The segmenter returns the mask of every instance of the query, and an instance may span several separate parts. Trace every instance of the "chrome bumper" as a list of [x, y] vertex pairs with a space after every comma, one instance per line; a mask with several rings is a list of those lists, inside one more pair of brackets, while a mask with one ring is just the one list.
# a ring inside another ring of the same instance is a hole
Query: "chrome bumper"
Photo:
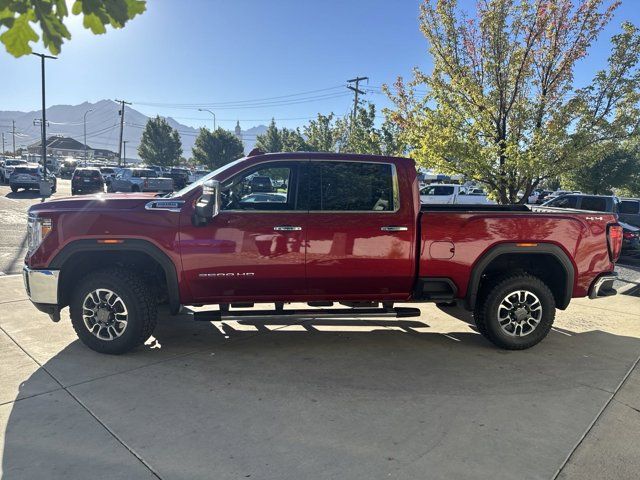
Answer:
[[48, 304], [57, 305], [58, 301], [58, 288], [59, 270], [49, 270], [31, 269], [26, 266], [23, 269], [23, 280], [27, 294], [32, 302], [36, 304]]
[[613, 282], [617, 279], [617, 275], [613, 274], [606, 274], [597, 278], [592, 285], [589, 291], [589, 298], [593, 299], [601, 297], [605, 297], [614, 295], [618, 292], [613, 288]]

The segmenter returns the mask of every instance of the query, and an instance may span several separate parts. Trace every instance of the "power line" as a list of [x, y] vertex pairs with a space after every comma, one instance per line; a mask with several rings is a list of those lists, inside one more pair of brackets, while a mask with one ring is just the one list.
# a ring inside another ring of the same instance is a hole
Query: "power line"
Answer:
[[266, 101], [279, 100], [287, 98], [302, 96], [322, 92], [341, 89], [343, 85], [338, 85], [336, 86], [290, 94], [271, 97], [266, 97], [253, 99], [232, 101], [219, 102], [181, 103], [146, 102], [136, 101], [134, 103], [139, 105], [156, 106], [171, 106], [189, 108], [195, 108], [203, 106], [210, 106], [215, 107], [227, 105], [249, 104], [256, 103], [261, 103]]

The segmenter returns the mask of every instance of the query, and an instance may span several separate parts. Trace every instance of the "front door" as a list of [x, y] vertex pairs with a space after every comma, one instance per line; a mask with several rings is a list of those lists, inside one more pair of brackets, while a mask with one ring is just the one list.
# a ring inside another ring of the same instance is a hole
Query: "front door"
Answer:
[[285, 300], [305, 293], [305, 228], [307, 212], [296, 210], [298, 181], [298, 163], [277, 161], [251, 167], [221, 184], [222, 203], [220, 212], [208, 225], [200, 227], [184, 226], [181, 232], [181, 248], [184, 270], [194, 298], [198, 301], [214, 303], [236, 301]]
[[309, 214], [307, 226], [307, 283], [309, 294], [315, 297], [337, 300], [342, 299], [406, 299], [412, 287], [414, 270], [415, 218], [412, 212], [414, 199], [404, 199], [402, 206], [398, 195], [399, 186], [394, 164], [379, 162], [314, 161], [308, 162]]

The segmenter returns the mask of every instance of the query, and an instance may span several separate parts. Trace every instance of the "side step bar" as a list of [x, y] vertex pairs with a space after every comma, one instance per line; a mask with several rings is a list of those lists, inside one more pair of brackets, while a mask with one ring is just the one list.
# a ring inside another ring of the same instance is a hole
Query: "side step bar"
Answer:
[[221, 311], [217, 310], [193, 312], [194, 320], [201, 321], [219, 321], [225, 319], [257, 319], [274, 316], [299, 317], [319, 318], [354, 317], [390, 317], [401, 318], [416, 317], [420, 316], [420, 309], [408, 307], [394, 307], [389, 309], [381, 308], [358, 308], [314, 309], [282, 310], [278, 311], [274, 310], [234, 311]]

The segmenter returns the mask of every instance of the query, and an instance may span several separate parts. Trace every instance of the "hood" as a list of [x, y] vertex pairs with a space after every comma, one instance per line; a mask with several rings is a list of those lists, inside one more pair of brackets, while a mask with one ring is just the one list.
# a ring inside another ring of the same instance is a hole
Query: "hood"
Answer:
[[101, 193], [90, 195], [56, 198], [34, 205], [29, 209], [29, 213], [42, 213], [49, 212], [56, 213], [66, 211], [86, 211], [109, 210], [128, 210], [133, 208], [137, 208], [144, 205], [155, 198], [157, 194], [153, 192], [137, 193], [119, 193], [107, 194]]

